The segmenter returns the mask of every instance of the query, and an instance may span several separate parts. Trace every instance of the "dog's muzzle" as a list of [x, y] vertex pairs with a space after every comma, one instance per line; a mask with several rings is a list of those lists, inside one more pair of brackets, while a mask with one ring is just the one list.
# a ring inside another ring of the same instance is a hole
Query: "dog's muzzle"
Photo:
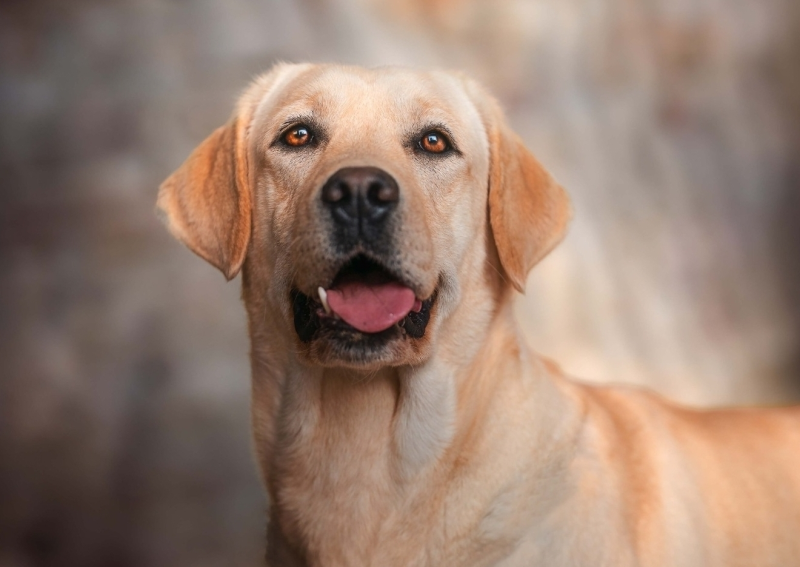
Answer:
[[308, 296], [296, 290], [292, 298], [296, 329], [301, 340], [308, 343], [323, 332], [353, 336], [397, 336], [422, 337], [428, 321], [433, 298], [418, 298], [399, 268], [393, 238], [398, 221], [398, 207], [402, 196], [397, 181], [386, 172], [374, 167], [349, 167], [338, 170], [326, 181], [319, 194], [324, 216], [328, 216], [331, 243], [341, 263], [334, 280], [322, 283], [313, 295]]

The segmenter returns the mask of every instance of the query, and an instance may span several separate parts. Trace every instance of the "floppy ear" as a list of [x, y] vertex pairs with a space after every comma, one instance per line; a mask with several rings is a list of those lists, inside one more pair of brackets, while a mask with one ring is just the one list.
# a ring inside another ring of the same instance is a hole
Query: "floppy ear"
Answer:
[[481, 115], [489, 141], [490, 159], [488, 206], [490, 224], [501, 264], [509, 280], [517, 290], [524, 293], [526, 278], [533, 266], [546, 256], [563, 238], [572, 213], [570, 201], [566, 192], [527, 149], [522, 141], [508, 126], [499, 104], [471, 80], [468, 84], [468, 90]]
[[160, 185], [157, 206], [172, 234], [198, 255], [222, 271], [229, 281], [239, 272], [244, 260], [249, 241], [251, 228], [251, 195], [246, 143], [246, 125], [241, 117], [235, 117], [226, 125], [216, 130], [198, 146], [182, 166]]

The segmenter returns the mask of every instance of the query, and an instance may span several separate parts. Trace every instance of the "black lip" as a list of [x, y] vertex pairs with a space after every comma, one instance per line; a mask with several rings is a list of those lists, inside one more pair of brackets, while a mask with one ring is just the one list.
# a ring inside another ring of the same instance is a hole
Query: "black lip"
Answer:
[[404, 335], [414, 339], [422, 338], [429, 322], [431, 311], [436, 297], [436, 293], [424, 301], [419, 312], [411, 312], [402, 320], [386, 330], [376, 333], [365, 333], [356, 329], [341, 319], [325, 314], [320, 303], [312, 299], [298, 290], [293, 290], [291, 296], [294, 318], [295, 329], [301, 342], [308, 343], [323, 336], [344, 341], [373, 343], [377, 346], [384, 344], [394, 337], [398, 338]]
[[[393, 339], [405, 336], [415, 339], [422, 338], [430, 319], [431, 311], [435, 301], [436, 292], [423, 302], [419, 312], [411, 311], [405, 318], [386, 330], [376, 333], [363, 333], [339, 318], [325, 313], [320, 302], [294, 288], [290, 295], [293, 311], [295, 329], [301, 342], [308, 343], [323, 337], [345, 342], [358, 343], [377, 347]], [[375, 262], [358, 258], [341, 269], [335, 281], [352, 276], [353, 272], [360, 272], [368, 266], [383, 268]], [[374, 274], [366, 276], [374, 278]]]
[[431, 297], [424, 301], [419, 312], [411, 311], [400, 323], [406, 334], [412, 338], [418, 339], [423, 337], [430, 318], [431, 310], [436, 294], [434, 293]]

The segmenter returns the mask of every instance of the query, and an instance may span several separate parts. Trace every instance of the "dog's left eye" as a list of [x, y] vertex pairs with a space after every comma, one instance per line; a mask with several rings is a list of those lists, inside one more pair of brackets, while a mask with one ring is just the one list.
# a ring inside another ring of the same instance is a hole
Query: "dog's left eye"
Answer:
[[293, 127], [283, 134], [282, 138], [283, 142], [290, 146], [295, 147], [305, 146], [311, 142], [313, 138], [313, 135], [309, 127], [301, 124]]
[[451, 148], [450, 144], [445, 135], [438, 131], [432, 130], [424, 134], [419, 141], [419, 145], [421, 149], [429, 153], [440, 154]]

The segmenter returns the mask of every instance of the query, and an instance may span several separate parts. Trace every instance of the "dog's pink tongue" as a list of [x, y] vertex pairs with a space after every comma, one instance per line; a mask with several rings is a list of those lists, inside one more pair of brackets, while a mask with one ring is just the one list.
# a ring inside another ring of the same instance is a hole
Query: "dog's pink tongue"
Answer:
[[360, 331], [367, 333], [375, 333], [385, 330], [404, 318], [415, 307], [417, 302], [414, 292], [410, 289], [397, 282], [391, 282], [376, 284], [354, 281], [345, 283], [327, 291], [327, 301], [332, 311], [349, 324]]

